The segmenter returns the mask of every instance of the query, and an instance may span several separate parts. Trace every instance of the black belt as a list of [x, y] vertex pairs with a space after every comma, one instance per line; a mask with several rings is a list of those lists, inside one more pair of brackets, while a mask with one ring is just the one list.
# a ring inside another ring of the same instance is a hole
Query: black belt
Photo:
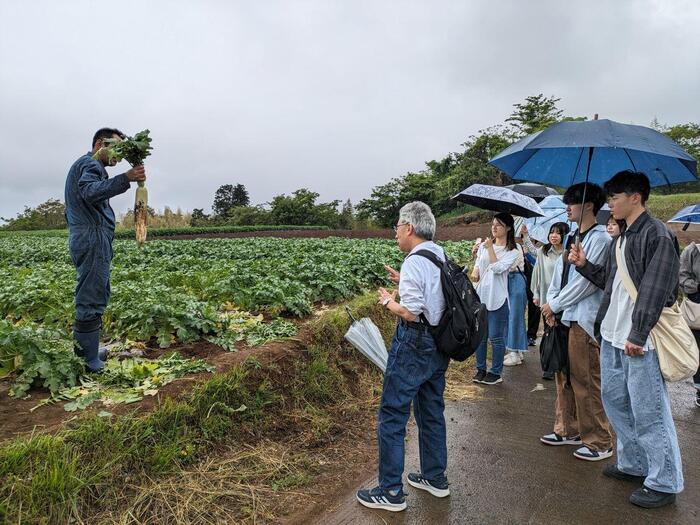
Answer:
[[401, 324], [406, 327], [422, 330], [426, 330], [429, 329], [429, 325], [419, 321], [407, 321], [401, 317], [400, 322]]

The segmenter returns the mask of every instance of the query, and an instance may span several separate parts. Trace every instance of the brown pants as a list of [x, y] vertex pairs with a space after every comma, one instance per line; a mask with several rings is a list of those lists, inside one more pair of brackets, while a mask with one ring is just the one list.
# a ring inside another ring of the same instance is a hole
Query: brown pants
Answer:
[[555, 405], [555, 419], [554, 432], [562, 436], [569, 437], [580, 435], [584, 445], [595, 451], [603, 451], [612, 448], [612, 437], [609, 424], [602, 405], [601, 394], [601, 382], [599, 352], [599, 345], [576, 323], [572, 321], [569, 333], [568, 350], [571, 386], [566, 386], [566, 373], [559, 372], [555, 375], [557, 394]]

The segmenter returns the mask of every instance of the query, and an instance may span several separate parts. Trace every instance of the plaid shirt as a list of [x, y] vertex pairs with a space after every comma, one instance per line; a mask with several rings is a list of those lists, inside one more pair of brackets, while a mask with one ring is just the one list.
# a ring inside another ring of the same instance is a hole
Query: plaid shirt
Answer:
[[[638, 295], [632, 315], [632, 329], [628, 337], [628, 342], [644, 347], [651, 330], [656, 324], [664, 307], [673, 305], [678, 295], [680, 259], [677, 239], [663, 223], [644, 212], [632, 225], [623, 231], [626, 241], [624, 256], [631, 279], [638, 291]], [[604, 291], [603, 297], [595, 320], [595, 336], [600, 340], [600, 327], [609, 307], [613, 283], [617, 270], [615, 246], [611, 244], [606, 263], [602, 265], [597, 265], [587, 261], [585, 266], [576, 270]]]

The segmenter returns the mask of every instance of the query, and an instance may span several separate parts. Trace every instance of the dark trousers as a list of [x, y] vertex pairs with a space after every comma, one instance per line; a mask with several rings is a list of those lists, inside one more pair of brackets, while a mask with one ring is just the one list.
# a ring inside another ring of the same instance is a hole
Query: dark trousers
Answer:
[[536, 339], [540, 324], [540, 308], [531, 301], [528, 301], [527, 318], [528, 316], [527, 331], [527, 335], [528, 339]]
[[112, 255], [112, 240], [113, 232], [102, 228], [85, 228], [72, 230], [69, 239], [69, 246], [71, 258], [77, 270], [77, 281], [75, 293], [76, 317], [76, 324], [86, 323], [90, 324], [101, 317], [108, 304], [110, 293], [110, 270]]
[[384, 489], [402, 491], [402, 475], [404, 470], [405, 434], [412, 402], [419, 435], [419, 450], [421, 474], [429, 480], [444, 481], [447, 462], [446, 429], [444, 414], [445, 373], [450, 359], [437, 350], [433, 337], [426, 329], [410, 327], [400, 323], [397, 327], [388, 357], [379, 412], [378, 436], [379, 448], [379, 486]]
[[[700, 389], [700, 365], [696, 373], [693, 378], [695, 387]], [[692, 332], [695, 338], [699, 348], [700, 348], [700, 330], [692, 330]]]

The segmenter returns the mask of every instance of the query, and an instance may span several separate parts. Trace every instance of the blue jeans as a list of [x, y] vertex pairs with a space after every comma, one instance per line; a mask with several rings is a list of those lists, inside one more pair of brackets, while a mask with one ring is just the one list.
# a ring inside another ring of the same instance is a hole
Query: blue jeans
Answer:
[[407, 326], [399, 322], [389, 352], [378, 419], [379, 465], [379, 487], [396, 492], [402, 490], [402, 475], [404, 470], [405, 434], [412, 400], [419, 436], [419, 449], [421, 474], [429, 480], [444, 481], [447, 462], [446, 429], [444, 414], [444, 403], [445, 373], [450, 359], [437, 350], [433, 337], [427, 330]]
[[[498, 310], [492, 311], [488, 311], [487, 317], [488, 325], [488, 340], [490, 340], [492, 345], [492, 366], [490, 371], [492, 374], [500, 376], [502, 371], [508, 327], [509, 308], [507, 300]], [[486, 359], [487, 351], [487, 339], [485, 336], [476, 351], [477, 370], [487, 370], [487, 365]]]
[[642, 356], [626, 356], [622, 350], [613, 347], [609, 341], [603, 340], [601, 347], [601, 382], [603, 406], [617, 436], [617, 468], [623, 472], [646, 477], [644, 485], [655, 490], [668, 493], [680, 493], [683, 489], [683, 478], [680, 452], [674, 423], [672, 418], [668, 392], [660, 370], [656, 350], [649, 350]]
[[525, 319], [525, 311], [527, 306], [526, 279], [522, 273], [517, 272], [510, 272], [508, 276], [508, 301], [509, 305], [508, 326], [506, 345], [507, 351], [528, 352], [528, 346], [527, 331]]

